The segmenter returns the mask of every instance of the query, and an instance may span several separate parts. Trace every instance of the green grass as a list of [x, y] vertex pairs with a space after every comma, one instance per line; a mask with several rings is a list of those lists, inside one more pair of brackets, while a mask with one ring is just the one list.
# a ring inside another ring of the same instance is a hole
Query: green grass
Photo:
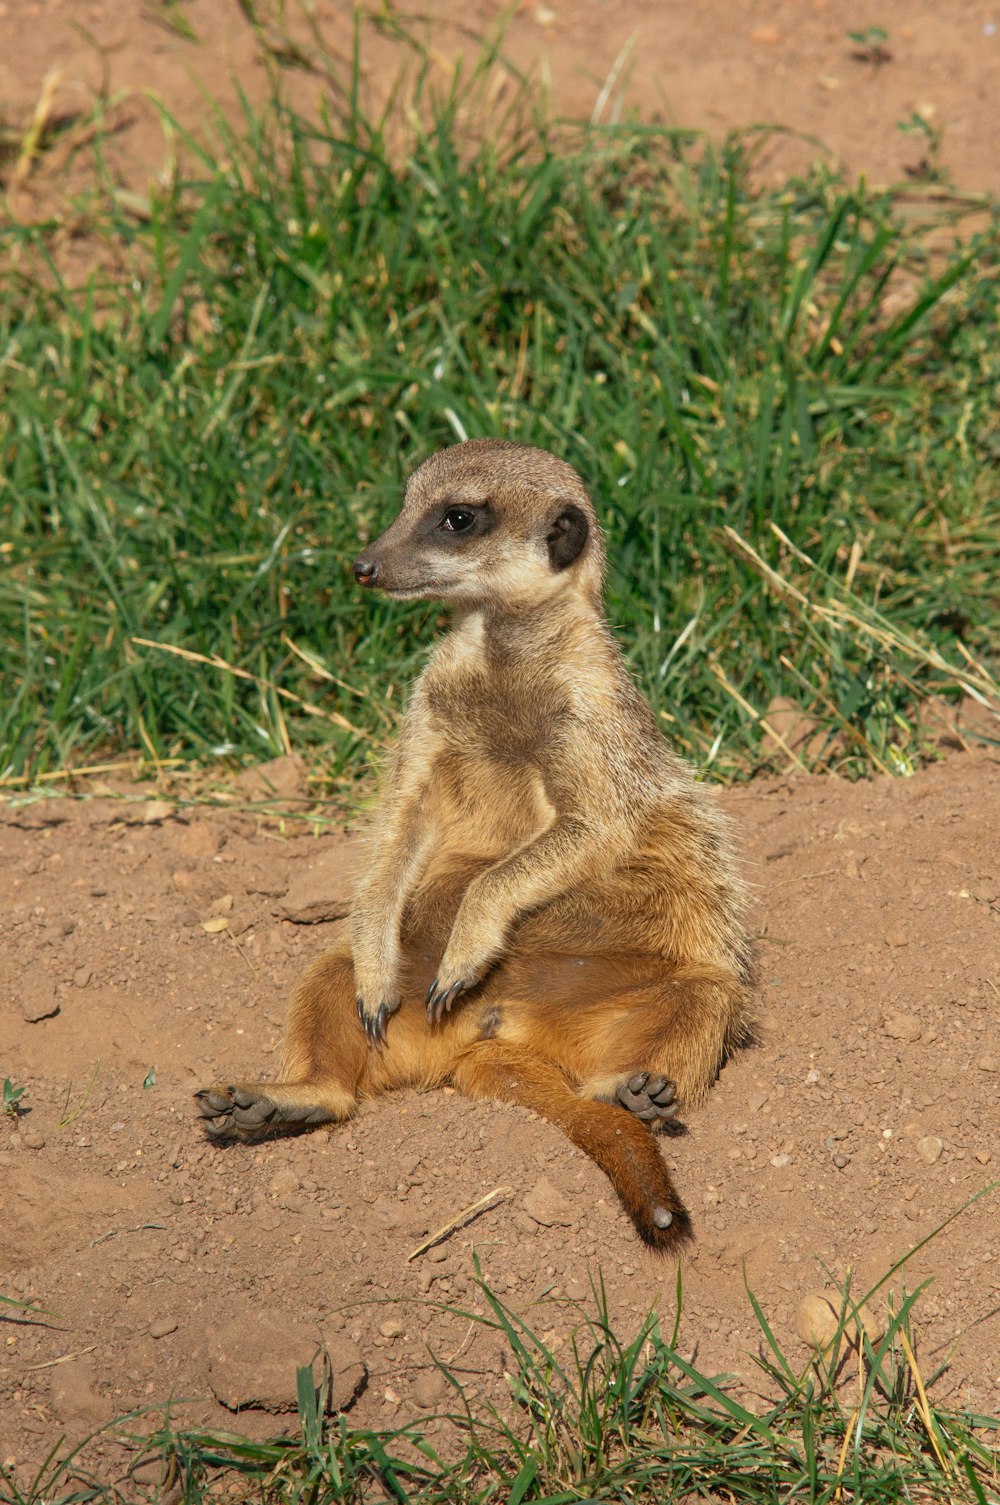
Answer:
[[[477, 134], [488, 57], [466, 84], [437, 100], [419, 79], [403, 137], [397, 115], [367, 120], [347, 79], [337, 116], [312, 124], [276, 104], [232, 130], [219, 121], [219, 152], [195, 151], [196, 172], [151, 199], [139, 219], [111, 189], [86, 220], [100, 266], [81, 289], [64, 285], [51, 244], [60, 226], [6, 227], [0, 245], [0, 777], [22, 781], [137, 749], [150, 761], [264, 758], [292, 747], [321, 753], [332, 783], [349, 787], [368, 767], [419, 667], [434, 613], [361, 598], [346, 569], [358, 546], [392, 517], [406, 471], [436, 447], [466, 435], [501, 434], [554, 449], [582, 470], [604, 516], [612, 560], [608, 611], [640, 682], [680, 747], [719, 775], [747, 772], [762, 762], [760, 715], [779, 693], [816, 715], [829, 737], [811, 759], [849, 772], [910, 769], [923, 753], [916, 707], [932, 691], [995, 693], [1000, 438], [997, 225], [939, 256], [894, 200], [816, 173], [777, 190], [753, 188], [748, 154], [736, 145], [717, 152], [660, 127], [557, 128], [514, 110], [498, 148]], [[722, 528], [728, 527], [805, 599], [769, 583]], [[214, 666], [148, 646], [150, 641], [220, 661]], [[910, 289], [892, 313], [883, 299], [895, 287]], [[876, 609], [887, 632], [857, 626]]]
[[117, 1467], [115, 1485], [88, 1471], [80, 1447], [56, 1446], [33, 1480], [16, 1480], [0, 1466], [0, 1505], [68, 1505], [72, 1502], [169, 1499], [199, 1505], [245, 1502], [292, 1505], [391, 1500], [403, 1505], [533, 1505], [568, 1505], [580, 1501], [618, 1501], [641, 1505], [697, 1500], [760, 1505], [771, 1502], [947, 1502], [951, 1505], [997, 1505], [1000, 1418], [936, 1406], [931, 1398], [934, 1376], [924, 1377], [914, 1353], [912, 1314], [922, 1292], [896, 1286], [879, 1334], [869, 1338], [857, 1321], [862, 1303], [846, 1288], [829, 1345], [798, 1370], [779, 1345], [760, 1301], [747, 1291], [757, 1327], [756, 1379], [704, 1374], [689, 1357], [690, 1339], [682, 1335], [680, 1275], [675, 1314], [667, 1332], [653, 1313], [629, 1341], [616, 1337], [599, 1278], [587, 1303], [541, 1303], [540, 1320], [569, 1334], [558, 1352], [480, 1282], [487, 1315], [460, 1314], [490, 1329], [506, 1348], [510, 1404], [502, 1413], [467, 1401], [459, 1377], [442, 1365], [451, 1397], [440, 1413], [449, 1424], [431, 1440], [427, 1417], [390, 1431], [356, 1429], [345, 1416], [324, 1417], [321, 1399], [330, 1380], [307, 1368], [298, 1371], [298, 1426], [271, 1442], [185, 1428], [169, 1416], [152, 1437], [136, 1437], [129, 1416], [106, 1427], [132, 1453], [131, 1467]]

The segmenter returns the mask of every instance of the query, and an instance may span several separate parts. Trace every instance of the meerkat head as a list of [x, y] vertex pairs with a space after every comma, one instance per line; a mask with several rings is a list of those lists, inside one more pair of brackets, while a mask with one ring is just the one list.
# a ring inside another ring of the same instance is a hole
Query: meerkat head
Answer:
[[603, 582], [604, 551], [595, 511], [579, 476], [571, 466], [544, 450], [505, 441], [482, 439], [459, 444], [433, 455], [408, 478], [401, 512], [392, 524], [353, 564], [354, 575], [361, 585], [380, 588], [397, 599], [444, 600], [465, 607], [517, 610], [540, 605], [569, 592], [598, 605]]

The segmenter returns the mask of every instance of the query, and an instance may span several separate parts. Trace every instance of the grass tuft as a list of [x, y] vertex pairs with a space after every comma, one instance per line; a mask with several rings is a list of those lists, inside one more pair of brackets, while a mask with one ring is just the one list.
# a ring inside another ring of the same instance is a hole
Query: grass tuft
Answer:
[[[179, 1426], [169, 1415], [152, 1436], [135, 1437], [128, 1416], [107, 1428], [134, 1454], [126, 1476], [112, 1485], [84, 1469], [84, 1444], [64, 1454], [58, 1445], [26, 1488], [0, 1467], [0, 1505], [70, 1505], [70, 1501], [182, 1500], [193, 1505], [267, 1501], [269, 1505], [334, 1505], [391, 1499], [403, 1505], [487, 1505], [569, 1505], [585, 1501], [617, 1501], [648, 1505], [676, 1499], [763, 1504], [780, 1499], [826, 1505], [848, 1500], [875, 1505], [906, 1499], [952, 1505], [995, 1505], [1000, 1496], [1000, 1418], [936, 1405], [917, 1359], [914, 1314], [925, 1285], [912, 1292], [894, 1286], [885, 1320], [875, 1327], [868, 1304], [874, 1291], [856, 1300], [846, 1280], [833, 1330], [803, 1368], [784, 1352], [756, 1295], [748, 1292], [757, 1327], [756, 1381], [706, 1373], [698, 1366], [683, 1335], [681, 1278], [678, 1272], [675, 1313], [665, 1332], [658, 1314], [650, 1313], [630, 1340], [615, 1335], [601, 1276], [594, 1278], [589, 1302], [541, 1302], [541, 1319], [565, 1335], [548, 1341], [493, 1293], [475, 1266], [486, 1314], [461, 1313], [489, 1330], [505, 1344], [511, 1404], [501, 1412], [467, 1400], [459, 1375], [441, 1365], [453, 1398], [432, 1438], [427, 1417], [384, 1432], [355, 1428], [344, 1415], [327, 1417], [325, 1403], [333, 1385], [330, 1371], [298, 1370], [298, 1425], [291, 1435], [264, 1442]], [[874, 1288], [885, 1288], [906, 1263], [903, 1259]]]
[[642, 685], [678, 746], [717, 776], [741, 775], [777, 757], [760, 724], [775, 697], [788, 697], [821, 723], [803, 761], [857, 775], [878, 767], [906, 772], [925, 754], [916, 708], [927, 695], [961, 695], [976, 664], [980, 693], [996, 707], [999, 425], [997, 224], [941, 250], [943, 217], [915, 220], [902, 199], [815, 173], [777, 189], [754, 186], [751, 154], [735, 143], [719, 151], [660, 126], [555, 127], [507, 72], [504, 133], [481, 126], [497, 51], [435, 95], [429, 66], [418, 68], [393, 106], [374, 119], [360, 105], [359, 66], [320, 52], [307, 35], [297, 66], [340, 71], [323, 116], [309, 120], [274, 102], [232, 128], [219, 118], [215, 153], [187, 141], [194, 171], [153, 195], [139, 219], [113, 194], [90, 216], [97, 268], [80, 288], [59, 275], [58, 226], [6, 226], [0, 246], [0, 779], [27, 781], [141, 748], [149, 762], [267, 758], [291, 747], [324, 754], [333, 787], [349, 788], [367, 768], [417, 669], [435, 612], [361, 600], [345, 565], [393, 514], [405, 472], [437, 447], [471, 435], [502, 435], [551, 448], [576, 465], [592, 487], [609, 534], [611, 619]]

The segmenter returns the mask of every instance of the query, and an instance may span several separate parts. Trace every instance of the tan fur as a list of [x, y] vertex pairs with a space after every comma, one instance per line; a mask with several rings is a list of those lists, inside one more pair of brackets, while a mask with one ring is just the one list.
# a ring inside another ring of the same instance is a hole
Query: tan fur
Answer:
[[210, 1089], [201, 1106], [215, 1133], [251, 1132], [261, 1125], [346, 1118], [356, 1101], [396, 1086], [452, 1084], [473, 1097], [497, 1096], [524, 1103], [556, 1122], [607, 1171], [642, 1236], [657, 1249], [675, 1249], [690, 1225], [647, 1125], [616, 1104], [620, 1087], [639, 1072], [670, 1078], [683, 1108], [701, 1102], [728, 1051], [748, 1037], [750, 1001], [743, 887], [735, 874], [729, 831], [711, 796], [669, 748], [630, 679], [602, 614], [603, 547], [593, 507], [576, 472], [546, 452], [496, 441], [472, 441], [431, 457], [408, 481], [401, 515], [354, 566], [359, 579], [398, 597], [452, 602], [456, 618], [417, 682], [370, 836], [372, 856], [352, 910], [351, 940], [310, 967], [293, 998], [280, 1083]]

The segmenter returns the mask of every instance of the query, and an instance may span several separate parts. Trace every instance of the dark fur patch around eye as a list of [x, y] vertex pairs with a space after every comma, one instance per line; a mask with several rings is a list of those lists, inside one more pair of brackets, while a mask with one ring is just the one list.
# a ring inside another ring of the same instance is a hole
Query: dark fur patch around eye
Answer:
[[[458, 550], [471, 541], [486, 536], [495, 527], [495, 516], [488, 502], [467, 503], [459, 498], [450, 496], [442, 499], [433, 510], [429, 511], [423, 521], [416, 536], [434, 546], [450, 550]], [[448, 511], [468, 511], [473, 514], [474, 520], [471, 526], [454, 532], [441, 526]]]
[[586, 516], [577, 505], [570, 503], [565, 506], [555, 518], [548, 531], [546, 539], [551, 568], [556, 572], [564, 570], [580, 556], [588, 540], [589, 528]]

